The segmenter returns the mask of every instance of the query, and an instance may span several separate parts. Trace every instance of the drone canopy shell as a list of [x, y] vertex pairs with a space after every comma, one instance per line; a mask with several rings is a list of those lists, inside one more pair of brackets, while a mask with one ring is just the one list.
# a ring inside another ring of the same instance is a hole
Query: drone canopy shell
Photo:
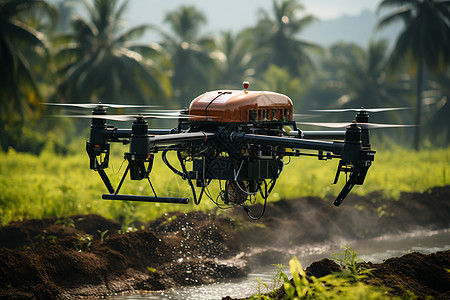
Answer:
[[246, 123], [248, 122], [273, 121], [292, 121], [293, 111], [293, 105], [292, 101], [288, 96], [274, 92], [260, 91], [220, 90], [205, 93], [199, 96], [192, 101], [189, 109], [190, 121], [238, 122]]

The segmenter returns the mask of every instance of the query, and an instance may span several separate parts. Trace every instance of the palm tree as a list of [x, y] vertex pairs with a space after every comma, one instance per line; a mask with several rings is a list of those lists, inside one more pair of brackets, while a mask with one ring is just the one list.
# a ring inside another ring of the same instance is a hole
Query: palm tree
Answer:
[[42, 98], [38, 88], [37, 81], [34, 71], [33, 66], [43, 62], [43, 54], [47, 54], [48, 44], [43, 34], [30, 26], [24, 22], [21, 17], [26, 13], [31, 11], [38, 10], [48, 15], [51, 20], [57, 18], [57, 13], [53, 6], [44, 1], [36, 0], [6, 0], [0, 2], [0, 76], [0, 123], [23, 121], [32, 115]]
[[414, 148], [418, 151], [420, 143], [420, 132], [422, 101], [423, 77], [425, 67], [432, 72], [438, 72], [444, 69], [450, 62], [450, 1], [446, 0], [442, 1], [436, 0], [383, 0], [379, 6], [379, 10], [386, 8], [394, 8], [389, 14], [380, 20], [378, 27], [382, 28], [398, 20], [402, 20], [405, 27], [398, 38], [392, 54], [392, 59], [394, 63], [404, 57], [415, 65], [411, 65], [411, 74], [417, 74], [416, 113], [415, 122], [417, 126], [414, 135]]
[[255, 81], [255, 85], [254, 89], [263, 90], [267, 90], [276, 92], [284, 94], [290, 97], [294, 103], [294, 107], [295, 111], [299, 112], [303, 110], [302, 103], [302, 96], [305, 90], [305, 85], [300, 78], [292, 76], [286, 67], [281, 68], [275, 65], [270, 65], [266, 71], [262, 74], [261, 79]]
[[259, 10], [259, 20], [255, 30], [255, 41], [257, 48], [265, 50], [267, 54], [262, 62], [265, 70], [270, 64], [274, 64], [280, 67], [287, 67], [292, 76], [296, 76], [305, 77], [310, 71], [314, 70], [314, 65], [310, 57], [309, 51], [321, 51], [320, 46], [307, 41], [298, 39], [297, 37], [305, 27], [315, 21], [315, 17], [308, 15], [299, 18], [299, 13], [305, 8], [295, 0], [287, 0], [277, 1], [273, 0], [273, 16], [268, 12], [264, 10]]
[[177, 9], [168, 13], [163, 21], [169, 24], [173, 33], [169, 34], [160, 29], [155, 27], [156, 30], [162, 35], [164, 40], [161, 42], [161, 46], [170, 54], [172, 63], [173, 73], [171, 78], [175, 96], [179, 104], [186, 106], [194, 96], [209, 88], [213, 81], [216, 67], [215, 60], [211, 54], [215, 49], [215, 45], [214, 40], [210, 37], [204, 37], [200, 36], [200, 28], [205, 25], [207, 21], [205, 15], [192, 6], [182, 6]]
[[428, 89], [423, 93], [424, 101], [424, 107], [427, 114], [427, 117], [425, 121], [426, 128], [428, 129], [427, 133], [432, 141], [443, 146], [447, 146], [450, 142], [450, 117], [449, 119], [450, 111], [450, 67], [448, 67], [446, 72], [442, 72], [439, 76], [428, 81]]
[[57, 97], [72, 101], [96, 101], [101, 100], [119, 102], [129, 101], [139, 103], [162, 103], [169, 95], [171, 91], [169, 79], [157, 65], [155, 58], [162, 55], [160, 49], [155, 45], [141, 45], [129, 41], [141, 36], [150, 26], [142, 25], [120, 32], [119, 26], [127, 3], [116, 0], [94, 0], [92, 5], [85, 1], [89, 19], [78, 17], [72, 23], [73, 33], [68, 34], [66, 38], [69, 42], [62, 45], [55, 57], [56, 63], [61, 66], [58, 72], [64, 77], [58, 86]]
[[333, 105], [335, 107], [378, 107], [398, 105], [408, 105], [405, 103], [400, 103], [409, 89], [409, 81], [401, 80], [402, 76], [398, 74], [387, 74], [386, 69], [388, 43], [384, 40], [380, 41], [370, 41], [369, 46], [367, 51], [355, 44], [350, 44], [340, 43], [331, 47], [330, 52], [329, 64], [331, 64], [334, 79], [328, 82], [329, 87], [338, 92], [340, 96]]
[[252, 82], [255, 74], [255, 69], [252, 63], [255, 59], [255, 54], [250, 47], [244, 32], [236, 34], [234, 34], [230, 31], [223, 31], [220, 39], [217, 43], [218, 49], [219, 50], [213, 53], [217, 58], [218, 56], [220, 63], [220, 68], [218, 82], [219, 87], [224, 88], [234, 88], [238, 87], [241, 88], [241, 83], [244, 81], [248, 81]]

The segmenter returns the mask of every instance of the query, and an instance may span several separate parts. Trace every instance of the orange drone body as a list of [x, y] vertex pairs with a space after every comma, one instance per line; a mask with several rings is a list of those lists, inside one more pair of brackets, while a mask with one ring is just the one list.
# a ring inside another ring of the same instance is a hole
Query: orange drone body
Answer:
[[293, 104], [291, 100], [288, 96], [278, 93], [262, 91], [232, 90], [224, 91], [220, 90], [205, 93], [199, 96], [192, 101], [189, 109], [190, 121], [230, 122], [246, 123], [251, 122], [280, 121], [288, 122], [292, 121], [293, 111]]

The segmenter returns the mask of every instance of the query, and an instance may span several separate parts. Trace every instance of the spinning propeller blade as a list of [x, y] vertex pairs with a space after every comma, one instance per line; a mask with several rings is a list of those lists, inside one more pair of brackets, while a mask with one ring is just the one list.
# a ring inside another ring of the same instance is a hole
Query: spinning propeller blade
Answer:
[[187, 116], [187, 114], [182, 114], [182, 111], [180, 110], [145, 110], [145, 112], [150, 114], [153, 115], [170, 116], [181, 116], [179, 117]]
[[321, 116], [320, 115], [306, 114], [293, 114], [294, 121], [296, 119], [309, 119], [317, 117]]
[[309, 111], [318, 112], [344, 112], [353, 111], [357, 112], [361, 111], [374, 112], [374, 113], [379, 112], [389, 111], [402, 110], [411, 109], [410, 107], [406, 107], [388, 108], [367, 108], [361, 107], [363, 108], [358, 108], [338, 109], [333, 109], [315, 110], [311, 110]]
[[[397, 128], [410, 127], [414, 127], [417, 125], [406, 125], [390, 124], [368, 123], [357, 123], [358, 126], [362, 128], [367, 128], [371, 129], [378, 128]], [[332, 123], [310, 122], [296, 122], [297, 124], [308, 125], [325, 127], [334, 128], [344, 128], [349, 126], [354, 123]]]
[[151, 109], [149, 110], [144, 110], [144, 111], [152, 113], [168, 112], [171, 113], [180, 113], [186, 110], [178, 109]]
[[188, 118], [190, 117], [185, 115], [181, 116], [168, 116], [148, 115], [62, 115], [57, 117], [81, 118], [100, 119], [115, 121], [133, 121], [138, 118], [153, 119], [175, 119], [184, 118]]
[[133, 121], [137, 119], [137, 118], [154, 119], [187, 119], [190, 117], [197, 117], [199, 116], [191, 115], [174, 115], [176, 114], [171, 115], [161, 114], [163, 115], [153, 114], [136, 114], [132, 115], [53, 115], [56, 117], [82, 118], [89, 119], [101, 119], [115, 121]]
[[72, 107], [76, 107], [89, 109], [93, 109], [97, 107], [101, 107], [114, 108], [118, 109], [121, 108], [138, 108], [153, 107], [157, 107], [159, 106], [147, 105], [130, 105], [114, 104], [110, 104], [104, 103], [98, 102], [100, 103], [86, 103], [82, 104], [74, 103], [43, 103], [46, 105], [61, 106]]
[[[182, 110], [176, 109], [174, 110], [168, 109], [166, 110], [144, 110], [145, 112], [155, 116], [165, 116], [181, 118], [190, 118], [188, 117], [197, 118], [203, 118], [204, 120], [205, 116], [203, 115], [196, 115], [188, 114], [188, 110]], [[215, 119], [218, 117], [214, 116], [208, 116], [208, 119]]]

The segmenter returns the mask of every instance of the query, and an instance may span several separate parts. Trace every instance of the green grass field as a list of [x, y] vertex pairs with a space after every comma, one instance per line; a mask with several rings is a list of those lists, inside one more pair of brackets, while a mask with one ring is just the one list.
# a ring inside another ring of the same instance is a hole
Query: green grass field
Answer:
[[[142, 203], [102, 200], [100, 195], [107, 192], [98, 174], [94, 171], [89, 170], [88, 157], [80, 143], [74, 143], [74, 147], [80, 147], [67, 156], [54, 154], [51, 150], [45, 150], [39, 156], [11, 151], [0, 154], [0, 223], [5, 224], [13, 220], [92, 213], [119, 220], [126, 223], [136, 220], [147, 221], [155, 218], [169, 211], [180, 210], [184, 211], [207, 210], [215, 207], [213, 203], [205, 197], [199, 207], [193, 204], [185, 205]], [[450, 185], [450, 148], [433, 150], [411, 151], [398, 148], [394, 150], [377, 150], [375, 161], [366, 179], [364, 186], [356, 186], [352, 193], [365, 194], [375, 191], [383, 191], [386, 198], [395, 198], [403, 191], [422, 191], [435, 186]], [[337, 185], [332, 185], [338, 160], [322, 161], [309, 157], [292, 158], [285, 167], [268, 201], [288, 199], [311, 195], [318, 196], [337, 195], [345, 180], [343, 175]], [[159, 196], [190, 197], [191, 193], [187, 183], [170, 171], [158, 157], [155, 162], [151, 176], [151, 180]], [[122, 165], [122, 153], [120, 147], [114, 151], [111, 167], [107, 172], [116, 187], [126, 166]], [[126, 180], [121, 192], [141, 195], [153, 195], [147, 181], [134, 181]], [[211, 187], [211, 193], [217, 195], [217, 187]]]

